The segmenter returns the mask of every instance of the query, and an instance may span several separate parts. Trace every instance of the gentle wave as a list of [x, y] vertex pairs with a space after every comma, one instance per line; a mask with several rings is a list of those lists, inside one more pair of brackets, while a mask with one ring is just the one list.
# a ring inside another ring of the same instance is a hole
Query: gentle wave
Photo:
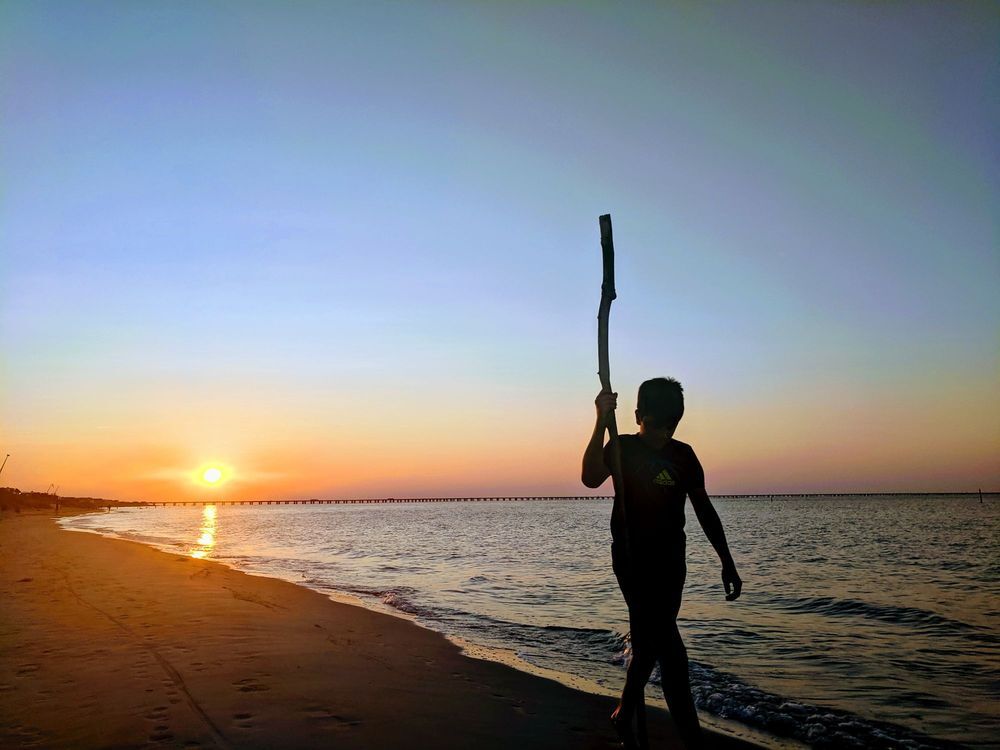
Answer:
[[761, 598], [765, 604], [775, 605], [788, 612], [810, 613], [831, 617], [860, 617], [925, 630], [935, 631], [944, 636], [959, 635], [992, 644], [1000, 643], [999, 639], [986, 628], [943, 616], [933, 612], [913, 607], [875, 604], [851, 599], [840, 599], [828, 596], [802, 597], [791, 597], [773, 595]]

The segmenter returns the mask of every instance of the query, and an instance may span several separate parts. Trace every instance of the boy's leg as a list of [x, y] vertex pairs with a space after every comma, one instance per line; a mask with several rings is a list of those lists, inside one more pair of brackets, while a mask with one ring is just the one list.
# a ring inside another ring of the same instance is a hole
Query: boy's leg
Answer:
[[664, 637], [660, 642], [659, 658], [661, 669], [661, 684], [667, 704], [679, 734], [686, 748], [692, 750], [703, 747], [702, 733], [691, 691], [688, 658], [676, 621], [680, 606], [686, 569], [679, 565], [674, 571], [673, 579], [667, 596], [668, 600], [661, 626]]
[[[630, 720], [637, 707], [642, 701], [645, 688], [657, 660], [657, 649], [637, 643], [633, 640], [632, 654], [626, 675], [626, 679], [618, 709], [614, 714], [626, 717]], [[635, 631], [633, 630], [633, 639], [635, 636]]]
[[691, 750], [702, 747], [702, 733], [691, 691], [687, 653], [675, 621], [668, 625], [666, 642], [660, 657], [661, 671], [661, 682], [665, 698], [676, 727], [685, 747]]
[[[644, 748], [648, 746], [646, 735], [644, 703], [644, 689], [656, 660], [656, 649], [649, 649], [650, 657], [641, 655], [641, 649], [637, 649], [637, 643], [641, 641], [638, 611], [639, 603], [636, 599], [635, 570], [628, 562], [621, 543], [613, 543], [612, 548], [612, 561], [613, 569], [628, 608], [632, 651], [621, 698], [611, 717], [613, 723], [621, 741], [626, 748]], [[632, 730], [633, 716], [638, 720], [637, 733]]]
[[[645, 725], [644, 691], [661, 649], [650, 638], [655, 632], [648, 617], [643, 620], [638, 604], [633, 598], [629, 609], [632, 652], [620, 701], [611, 717], [624, 747], [630, 750], [648, 748]], [[633, 717], [637, 722], [637, 732], [632, 729]]]
[[628, 610], [632, 652], [620, 701], [612, 715], [613, 720], [630, 726], [635, 709], [641, 701], [644, 689], [656, 660], [655, 649], [650, 655], [641, 655], [639, 645], [642, 640], [640, 611], [641, 605], [637, 593], [635, 570], [629, 563], [621, 543], [615, 542], [612, 546], [612, 566]]

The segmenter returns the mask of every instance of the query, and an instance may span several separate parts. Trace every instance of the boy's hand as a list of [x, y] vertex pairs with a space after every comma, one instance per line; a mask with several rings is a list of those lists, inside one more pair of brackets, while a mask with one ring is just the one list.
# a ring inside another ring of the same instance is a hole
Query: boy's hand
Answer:
[[734, 565], [723, 565], [722, 578], [726, 593], [726, 601], [734, 601], [740, 596], [742, 588], [742, 581]]
[[596, 396], [595, 403], [597, 411], [597, 417], [600, 424], [606, 424], [610, 415], [615, 411], [617, 403], [617, 393], [603, 390]]

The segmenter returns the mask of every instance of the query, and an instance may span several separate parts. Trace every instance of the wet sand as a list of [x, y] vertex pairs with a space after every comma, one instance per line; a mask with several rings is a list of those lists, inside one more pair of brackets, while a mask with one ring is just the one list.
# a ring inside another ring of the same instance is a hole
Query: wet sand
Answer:
[[[608, 720], [614, 700], [581, 692], [500, 664], [469, 658], [443, 637], [404, 620], [335, 601], [316, 592], [283, 581], [244, 574], [212, 562], [167, 554], [136, 543], [61, 530], [49, 515], [3, 513], [0, 532], [0, 747], [367, 748], [518, 748], [617, 748]], [[678, 747], [666, 711], [650, 710], [650, 733], [654, 748]], [[709, 747], [746, 749], [750, 744], [712, 733]]]

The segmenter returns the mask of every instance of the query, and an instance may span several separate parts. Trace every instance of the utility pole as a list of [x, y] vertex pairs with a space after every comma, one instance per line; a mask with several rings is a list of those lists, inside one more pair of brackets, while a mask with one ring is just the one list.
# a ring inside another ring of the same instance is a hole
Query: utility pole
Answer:
[[2, 464], [0, 464], [0, 473], [1, 475], [4, 467], [5, 467], [6, 463], [10, 456], [10, 454], [6, 454], [6, 456]]

